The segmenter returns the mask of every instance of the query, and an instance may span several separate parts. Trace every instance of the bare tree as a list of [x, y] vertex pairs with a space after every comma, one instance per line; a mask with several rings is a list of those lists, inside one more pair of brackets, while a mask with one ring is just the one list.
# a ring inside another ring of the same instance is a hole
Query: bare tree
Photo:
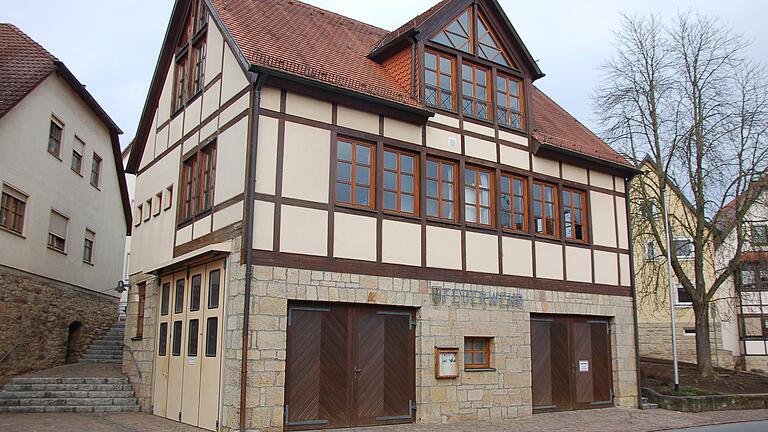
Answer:
[[[765, 168], [767, 157], [766, 128], [768, 113], [765, 70], [745, 59], [746, 40], [717, 19], [688, 11], [665, 25], [658, 16], [622, 16], [621, 27], [615, 34], [616, 55], [603, 66], [602, 83], [595, 92], [595, 106], [603, 128], [602, 136], [637, 164], [647, 157], [652, 168], [633, 182], [631, 222], [635, 236], [648, 234], [655, 242], [662, 258], [654, 263], [666, 267], [666, 257], [670, 255], [673, 274], [691, 297], [696, 321], [697, 362], [700, 373], [705, 376], [712, 374], [709, 306], [719, 289], [736, 274], [741, 265], [740, 240], [736, 243], [737, 252], [726, 262], [716, 262], [713, 250], [723, 243], [723, 238], [740, 225], [746, 212], [760, 194], [742, 194], [750, 187], [765, 187]], [[675, 229], [684, 231], [692, 241], [693, 259], [682, 263], [675, 252], [667, 253], [667, 236], [671, 236]], [[660, 191], [674, 189], [684, 197], [690, 210], [684, 217], [672, 217]], [[733, 217], [714, 225], [714, 218], [718, 210], [737, 196], [743, 196], [733, 206]], [[668, 232], [647, 209], [650, 205], [671, 216], [672, 229]], [[705, 279], [705, 270], [709, 264], [717, 270], [714, 280]], [[654, 285], [666, 294], [667, 284], [658, 279]], [[661, 272], [648, 272], [657, 278]]]

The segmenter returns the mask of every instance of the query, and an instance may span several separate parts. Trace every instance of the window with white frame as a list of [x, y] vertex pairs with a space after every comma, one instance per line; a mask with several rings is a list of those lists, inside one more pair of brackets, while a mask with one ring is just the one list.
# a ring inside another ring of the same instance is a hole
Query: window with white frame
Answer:
[[95, 232], [94, 232], [86, 228], [85, 232], [83, 248], [83, 256], [82, 258], [84, 262], [91, 264], [93, 263], [93, 259], [95, 236]]
[[646, 242], [644, 250], [644, 257], [646, 261], [651, 261], [656, 259], [657, 257], [656, 245], [655, 241], [651, 240], [650, 240]]
[[3, 185], [2, 190], [2, 201], [0, 204], [0, 227], [19, 235], [23, 234], [26, 205], [28, 196], [13, 188], [7, 185]]
[[82, 165], [85, 148], [85, 144], [79, 137], [75, 136], [73, 149], [72, 154], [71, 168], [76, 174], [81, 174], [82, 170]]
[[49, 225], [48, 246], [51, 248], [60, 252], [65, 252], [66, 245], [67, 231], [69, 219], [65, 216], [55, 210], [51, 210]]
[[692, 305], [692, 299], [688, 292], [683, 285], [678, 283], [674, 285], [676, 296], [676, 306], [688, 306]]
[[672, 242], [672, 247], [675, 252], [676, 257], [679, 259], [692, 259], [694, 256], [694, 249], [693, 244], [690, 238], [682, 237], [677, 237]]

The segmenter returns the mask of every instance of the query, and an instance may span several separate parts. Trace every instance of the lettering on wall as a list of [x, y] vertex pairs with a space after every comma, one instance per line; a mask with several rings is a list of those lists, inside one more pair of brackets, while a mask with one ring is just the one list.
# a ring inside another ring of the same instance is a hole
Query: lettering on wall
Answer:
[[503, 309], [523, 309], [523, 296], [519, 293], [513, 293], [498, 291], [493, 292], [484, 290], [466, 289], [446, 289], [434, 286], [430, 288], [432, 301], [434, 305], [451, 305], [467, 307], [495, 307]]

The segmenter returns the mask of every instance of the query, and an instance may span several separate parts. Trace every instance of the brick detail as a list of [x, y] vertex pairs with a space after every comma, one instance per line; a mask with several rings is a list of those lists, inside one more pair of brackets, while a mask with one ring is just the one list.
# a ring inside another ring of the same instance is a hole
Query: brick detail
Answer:
[[411, 48], [408, 47], [386, 59], [382, 64], [389, 74], [393, 76], [396, 81], [405, 89], [409, 92], [411, 87]]

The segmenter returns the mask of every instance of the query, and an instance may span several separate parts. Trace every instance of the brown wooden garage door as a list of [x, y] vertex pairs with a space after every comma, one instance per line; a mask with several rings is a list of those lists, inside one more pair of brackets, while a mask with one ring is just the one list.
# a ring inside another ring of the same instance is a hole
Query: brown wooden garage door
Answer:
[[415, 323], [412, 310], [372, 306], [316, 303], [291, 303], [288, 309], [285, 424], [286, 429], [296, 430], [405, 423], [415, 420]]
[[532, 381], [533, 413], [540, 412], [592, 408], [612, 406], [612, 377], [609, 323], [608, 319], [576, 316], [553, 316], [533, 315], [531, 319]]

